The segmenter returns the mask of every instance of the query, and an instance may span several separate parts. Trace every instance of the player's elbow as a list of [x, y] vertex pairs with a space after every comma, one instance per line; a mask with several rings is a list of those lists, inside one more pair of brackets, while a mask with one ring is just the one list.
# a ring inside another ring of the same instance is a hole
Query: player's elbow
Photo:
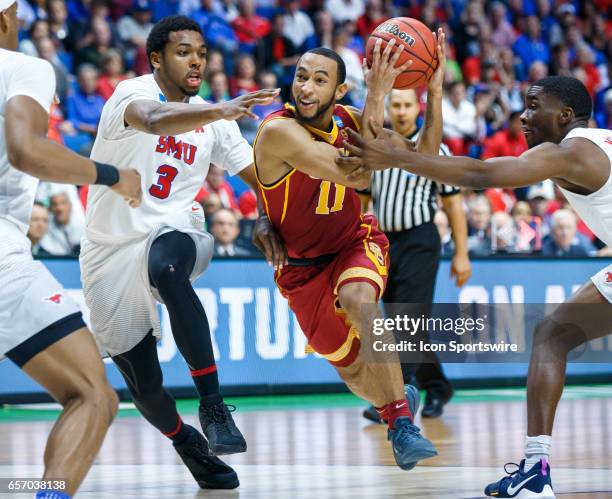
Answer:
[[30, 173], [30, 167], [32, 163], [30, 152], [33, 150], [22, 142], [8, 142], [7, 144], [7, 157], [10, 164], [15, 168], [26, 173]]

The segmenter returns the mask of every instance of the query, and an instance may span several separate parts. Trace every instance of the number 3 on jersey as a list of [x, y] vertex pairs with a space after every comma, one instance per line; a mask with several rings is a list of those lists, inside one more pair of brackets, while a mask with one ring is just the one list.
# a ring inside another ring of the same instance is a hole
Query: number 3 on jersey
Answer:
[[175, 179], [178, 174], [178, 169], [170, 165], [164, 164], [158, 167], [157, 172], [159, 176], [156, 184], [151, 185], [148, 192], [153, 196], [160, 199], [165, 199], [169, 196], [173, 180]]
[[318, 203], [316, 210], [316, 214], [326, 215], [332, 212], [342, 211], [345, 192], [345, 186], [334, 183], [335, 191], [334, 203], [330, 210], [328, 203], [331, 183], [332, 182], [323, 180], [320, 185], [320, 193]]

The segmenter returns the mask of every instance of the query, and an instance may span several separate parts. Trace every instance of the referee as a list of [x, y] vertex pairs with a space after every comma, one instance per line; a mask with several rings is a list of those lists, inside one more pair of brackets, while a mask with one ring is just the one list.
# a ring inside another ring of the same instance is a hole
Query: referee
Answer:
[[[454, 245], [454, 254], [451, 267], [451, 276], [456, 277], [457, 286], [461, 286], [470, 278], [471, 270], [467, 247], [467, 225], [460, 191], [455, 187], [435, 183], [425, 177], [415, 176], [399, 168], [373, 172], [369, 193], [379, 225], [390, 241], [390, 268], [388, 281], [383, 300], [384, 304], [423, 304], [425, 316], [430, 314], [439, 262], [441, 242], [437, 228], [433, 222], [437, 207], [437, 193], [439, 193], [452, 230]], [[426, 398], [422, 413], [423, 417], [439, 417], [442, 413], [444, 404], [449, 401], [453, 393], [452, 385], [445, 376], [439, 361], [434, 353], [423, 355], [423, 362], [417, 365], [401, 364], [405, 383], [409, 384], [414, 376], [419, 388], [426, 390]], [[414, 141], [418, 134], [417, 120], [420, 109], [415, 90], [393, 90], [388, 96], [387, 107], [393, 130]], [[364, 417], [380, 423], [379, 415], [373, 406], [364, 411]], [[449, 155], [445, 146], [441, 146], [440, 154]]]

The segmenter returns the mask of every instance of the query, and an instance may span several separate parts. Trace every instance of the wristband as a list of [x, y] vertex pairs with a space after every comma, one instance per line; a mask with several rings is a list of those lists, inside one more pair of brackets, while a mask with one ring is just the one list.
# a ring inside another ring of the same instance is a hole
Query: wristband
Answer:
[[93, 161], [95, 165], [97, 174], [95, 184], [100, 185], [113, 186], [118, 182], [120, 177], [119, 172], [117, 168], [111, 165], [106, 164], [95, 161]]

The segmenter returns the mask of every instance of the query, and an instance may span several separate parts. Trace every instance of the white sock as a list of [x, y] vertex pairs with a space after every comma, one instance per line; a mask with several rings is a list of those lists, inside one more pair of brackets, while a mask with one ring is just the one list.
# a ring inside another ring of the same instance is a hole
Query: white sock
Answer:
[[542, 459], [549, 460], [549, 458], [551, 447], [552, 439], [550, 435], [541, 435], [537, 436], [527, 436], [526, 438], [525, 455], [526, 457], [523, 471], [528, 471], [537, 463]]

